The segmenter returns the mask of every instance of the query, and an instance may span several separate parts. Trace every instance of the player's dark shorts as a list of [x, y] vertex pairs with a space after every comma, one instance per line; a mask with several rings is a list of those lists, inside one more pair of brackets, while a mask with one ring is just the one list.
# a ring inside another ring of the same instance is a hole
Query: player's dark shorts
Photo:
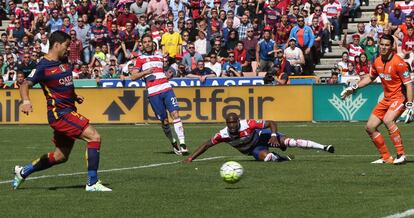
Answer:
[[82, 133], [89, 125], [89, 120], [80, 114], [73, 111], [74, 112], [67, 113], [59, 119], [51, 123], [50, 125], [54, 130], [53, 142], [54, 142], [56, 146], [69, 146], [74, 144], [75, 139], [79, 137]]
[[179, 110], [179, 106], [175, 95], [172, 89], [165, 92], [152, 96], [148, 97], [150, 103], [153, 110], [155, 114], [160, 121], [165, 120], [168, 116], [166, 111], [168, 110], [170, 112], [177, 111]]
[[[253, 150], [248, 154], [251, 155], [257, 160], [261, 160], [259, 159], [259, 155], [263, 150], [268, 151], [268, 149], [270, 146], [268, 143], [271, 137], [271, 130], [269, 129], [258, 130], [259, 137], [259, 141], [255, 144], [257, 145], [253, 148]], [[282, 137], [286, 136], [282, 133], [281, 132], [277, 132], [277, 138], [280, 144], [281, 142], [281, 137]]]

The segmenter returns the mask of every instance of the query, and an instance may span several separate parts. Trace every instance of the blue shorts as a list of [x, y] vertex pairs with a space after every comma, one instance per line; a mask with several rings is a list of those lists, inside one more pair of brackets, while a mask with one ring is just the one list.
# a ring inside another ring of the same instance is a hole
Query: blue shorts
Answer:
[[166, 110], [170, 112], [177, 111], [179, 110], [179, 106], [175, 95], [173, 91], [174, 90], [169, 90], [153, 96], [149, 96], [148, 98], [152, 108], [155, 114], [160, 121], [165, 120], [168, 116]]
[[[259, 136], [259, 140], [256, 144], [256, 145], [250, 153], [256, 160], [261, 160], [259, 159], [259, 155], [263, 150], [268, 151], [268, 149], [270, 146], [268, 143], [268, 142], [271, 137], [271, 130], [269, 129], [264, 129], [262, 130], [255, 130], [258, 132]], [[280, 139], [285, 136], [283, 133], [279, 132], [277, 132], [277, 138], [279, 142], [280, 143], [281, 143]]]

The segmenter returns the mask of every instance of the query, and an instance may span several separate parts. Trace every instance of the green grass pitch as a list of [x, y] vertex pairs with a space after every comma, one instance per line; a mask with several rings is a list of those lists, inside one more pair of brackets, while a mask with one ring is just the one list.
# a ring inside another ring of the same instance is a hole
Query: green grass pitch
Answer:
[[[219, 144], [209, 150], [199, 158], [217, 157], [216, 159], [206, 160], [185, 164], [178, 162], [184, 158], [170, 153], [170, 146], [159, 125], [96, 125], [103, 139], [101, 154], [100, 170], [109, 170], [99, 174], [102, 181], [113, 189], [113, 193], [85, 193], [86, 174], [71, 175], [86, 172], [85, 151], [85, 142], [78, 141], [68, 162], [45, 171], [37, 172], [31, 176], [38, 179], [26, 181], [19, 190], [13, 191], [9, 182], [12, 178], [11, 172], [14, 165], [27, 163], [54, 148], [51, 142], [52, 130], [47, 126], [0, 126], [0, 213], [2, 217], [190, 217], [382, 217], [414, 208], [414, 165], [412, 161], [400, 166], [368, 164], [379, 157], [374, 147], [364, 131], [364, 123], [281, 123], [278, 130], [293, 137], [313, 140], [325, 144], [334, 144], [337, 152], [333, 154], [313, 150], [289, 149], [285, 152], [297, 156], [293, 161], [280, 163], [268, 163], [253, 161], [252, 157], [244, 156], [226, 144]], [[191, 151], [225, 125], [198, 124], [185, 126], [187, 142]], [[240, 182], [232, 185], [224, 183], [219, 176], [219, 168], [224, 161], [235, 160], [243, 165], [245, 172]], [[409, 158], [414, 160], [414, 132], [411, 125], [399, 124]], [[387, 144], [393, 154], [395, 150], [387, 138]], [[38, 178], [44, 175], [52, 175], [47, 178]], [[56, 177], [59, 174], [71, 174], [64, 176]]]

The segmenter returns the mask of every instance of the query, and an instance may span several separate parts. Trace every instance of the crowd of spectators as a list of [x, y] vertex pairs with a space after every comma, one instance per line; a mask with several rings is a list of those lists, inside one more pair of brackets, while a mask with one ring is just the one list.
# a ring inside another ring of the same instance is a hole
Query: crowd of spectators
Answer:
[[[19, 78], [28, 76], [36, 66], [37, 62], [49, 51], [48, 35], [59, 30], [69, 34], [72, 38], [66, 61], [73, 67], [73, 75], [75, 79], [91, 79], [128, 78], [129, 70], [133, 67], [135, 58], [143, 52], [140, 37], [147, 33], [152, 36], [156, 52], [164, 56], [165, 67], [169, 77], [189, 77], [198, 78], [203, 81], [208, 77], [240, 77], [261, 72], [267, 73], [267, 80], [271, 83], [289, 84], [288, 77], [294, 75], [313, 75], [315, 66], [319, 61], [323, 54], [332, 52], [332, 42], [341, 40], [343, 24], [354, 18], [361, 4], [369, 4], [368, 0], [165, 0], [23, 0], [20, 8], [15, 0], [6, 0], [0, 8], [0, 19], [10, 20], [5, 33], [1, 34], [0, 51], [0, 86], [4, 86], [4, 81], [15, 81], [14, 86], [18, 88]], [[409, 0], [396, 4], [387, 0], [377, 6], [369, 24], [358, 23], [358, 33], [352, 35], [352, 42], [348, 44], [347, 33], [340, 44], [348, 49], [337, 68], [340, 75], [366, 74], [372, 61], [378, 54], [377, 41], [381, 34], [393, 34], [396, 38], [396, 51], [411, 64], [414, 59], [414, 39], [412, 21], [414, 2]]]

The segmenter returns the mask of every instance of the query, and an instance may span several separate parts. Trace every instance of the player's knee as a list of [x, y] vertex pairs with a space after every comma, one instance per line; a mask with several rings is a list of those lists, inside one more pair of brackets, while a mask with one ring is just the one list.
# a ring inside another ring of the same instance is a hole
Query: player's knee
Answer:
[[96, 130], [92, 137], [92, 141], [99, 142], [101, 141], [101, 136]]
[[384, 125], [388, 128], [394, 125], [395, 123], [393, 119], [385, 118], [384, 117], [383, 123], [384, 121]]
[[171, 117], [175, 120], [180, 118], [179, 117], [178, 111], [174, 111], [170, 113]]
[[371, 134], [376, 131], [376, 127], [374, 126], [368, 125], [368, 123], [365, 127], [366, 132], [369, 134]]
[[57, 164], [58, 163], [63, 163], [67, 162], [67, 161], [69, 158], [69, 154], [66, 155], [60, 152], [55, 152], [54, 154], [54, 158]]
[[167, 117], [166, 119], [165, 119], [161, 121], [163, 123], [161, 124], [165, 126], [169, 125], [169, 121]]

